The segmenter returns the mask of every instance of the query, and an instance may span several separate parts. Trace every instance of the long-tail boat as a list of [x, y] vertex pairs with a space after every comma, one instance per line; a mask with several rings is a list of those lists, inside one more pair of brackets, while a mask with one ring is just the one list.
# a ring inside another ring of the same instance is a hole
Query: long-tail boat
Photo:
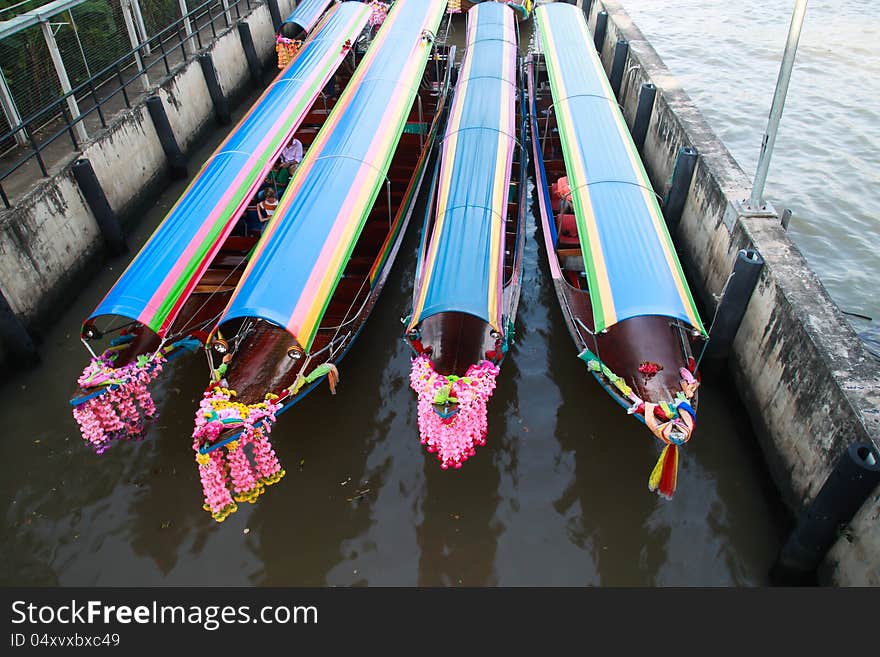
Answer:
[[626, 411], [646, 424], [665, 447], [649, 478], [649, 488], [670, 499], [677, 484], [678, 448], [691, 438], [696, 418], [698, 377], [690, 342], [707, 338], [654, 192], [598, 57], [583, 14], [576, 6], [554, 3], [537, 7], [534, 16], [539, 48], [528, 57], [527, 66], [533, 151], [542, 236], [554, 285], [569, 331], [581, 357], [596, 380]]
[[[307, 147], [329, 114], [328, 100], [319, 98], [322, 88], [348, 56], [350, 45], [366, 26], [371, 10], [359, 3], [345, 3], [332, 10], [304, 44], [297, 57], [274, 81], [206, 163], [134, 259], [83, 324], [81, 338], [93, 357], [78, 381], [79, 389], [70, 402], [84, 438], [99, 452], [103, 451], [116, 439], [142, 437], [146, 419], [155, 416], [155, 405], [147, 387], [160, 373], [165, 361], [203, 345], [239, 280], [258, 236], [233, 235], [234, 229], [280, 153], [294, 133]], [[99, 354], [91, 346], [106, 335], [110, 345]]]
[[392, 7], [339, 101], [296, 171], [289, 188], [268, 225], [207, 349], [212, 368], [212, 382], [204, 393], [196, 418], [193, 443], [205, 496], [205, 508], [218, 522], [237, 509], [236, 502], [253, 501], [284, 474], [267, 438], [277, 414], [291, 407], [326, 377], [335, 393], [339, 361], [352, 345], [374, 307], [398, 251], [422, 181], [449, 83], [447, 63], [454, 59], [454, 51], [443, 53], [434, 40], [446, 6], [445, 0], [399, 0]]
[[423, 231], [415, 283], [413, 309], [407, 323], [405, 339], [414, 351], [410, 383], [418, 397], [418, 422], [421, 442], [440, 460], [442, 469], [459, 468], [487, 438], [486, 404], [493, 391], [500, 366], [511, 341], [521, 285], [525, 199], [526, 152], [516, 133], [524, 134], [524, 102], [518, 82], [517, 45], [514, 12], [503, 3], [481, 3], [468, 11], [466, 47], [450, 110]]

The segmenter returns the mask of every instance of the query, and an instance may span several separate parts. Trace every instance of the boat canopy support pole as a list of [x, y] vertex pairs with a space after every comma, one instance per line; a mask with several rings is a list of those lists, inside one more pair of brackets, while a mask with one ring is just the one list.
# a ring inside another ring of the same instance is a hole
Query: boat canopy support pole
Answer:
[[94, 216], [97, 224], [110, 252], [114, 255], [120, 255], [128, 250], [120, 223], [115, 213], [111, 207], [89, 160], [85, 158], [79, 158], [73, 165], [72, 172], [79, 188], [86, 202]]
[[597, 14], [596, 24], [594, 34], [594, 44], [598, 52], [601, 54], [604, 41], [607, 29], [608, 17], [608, 13], [603, 10]]
[[222, 126], [230, 123], [231, 119], [229, 104], [220, 86], [216, 70], [211, 53], [207, 52], [198, 56], [208, 90], [214, 107], [217, 120]]
[[616, 42], [609, 80], [614, 95], [619, 101], [621, 89], [629, 47], [628, 41], [624, 39], [620, 39]]
[[870, 442], [857, 442], [850, 445], [842, 455], [812, 502], [802, 513], [794, 530], [782, 548], [770, 574], [774, 583], [788, 586], [795, 585], [815, 584], [816, 572], [829, 550], [842, 534], [846, 526], [880, 483], [880, 450]]
[[690, 147], [682, 147], [677, 157], [670, 187], [663, 203], [663, 212], [670, 234], [674, 235], [680, 221], [691, 183], [698, 155], [697, 149]]
[[17, 364], [27, 368], [36, 367], [40, 361], [39, 353], [36, 348], [34, 342], [20, 319], [11, 308], [4, 293], [0, 289], [0, 340], [5, 347], [10, 359]]
[[163, 103], [159, 95], [152, 95], [147, 99], [146, 104], [158, 136], [160, 143], [168, 161], [169, 171], [173, 179], [181, 179], [187, 176], [187, 163], [186, 158], [182, 152], [174, 134]]
[[259, 58], [256, 51], [251, 31], [248, 23], [244, 21], [238, 23], [238, 30], [241, 42], [246, 58], [253, 85], [261, 88], [262, 84], [263, 73]]
[[740, 325], [764, 265], [764, 260], [757, 251], [743, 249], [738, 252], [733, 270], [720, 299], [710, 331], [709, 340], [704, 353], [707, 360], [719, 363], [727, 358], [732, 344]]
[[638, 151], [642, 155], [643, 148], [650, 122], [652, 112], [656, 95], [656, 86], [651, 83], [644, 83], [640, 89], [636, 113], [632, 129], [632, 137]]

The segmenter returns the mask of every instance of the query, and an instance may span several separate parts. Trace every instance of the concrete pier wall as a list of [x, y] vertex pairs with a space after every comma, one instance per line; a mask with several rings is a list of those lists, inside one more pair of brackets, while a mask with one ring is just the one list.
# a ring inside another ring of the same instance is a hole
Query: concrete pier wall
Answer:
[[[74, 181], [71, 166], [78, 157], [88, 158], [112, 208], [126, 226], [136, 224], [138, 212], [165, 183], [167, 161], [145, 102], [146, 93], [133, 108], [118, 112], [104, 129], [85, 144], [81, 154], [75, 153], [49, 178], [36, 181], [33, 189], [12, 208], [0, 211], [0, 285], [12, 309], [26, 325], [38, 327], [52, 319], [59, 309], [58, 304], [75, 279], [96, 262], [103, 249], [97, 223]], [[153, 90], [162, 100], [178, 144], [185, 152], [195, 146], [202, 135], [214, 125], [214, 109], [200, 64], [192, 55], [163, 79], [155, 81]], [[212, 55], [222, 91], [227, 98], [234, 100], [241, 96], [250, 82], [250, 74], [236, 23], [203, 49]], [[274, 31], [268, 5], [262, 3], [241, 19], [249, 24], [259, 57], [267, 67], [274, 56]], [[278, 0], [281, 13], [286, 16], [295, 6], [295, 0]], [[202, 163], [192, 162], [190, 166], [196, 168]]]
[[[787, 506], [797, 514], [819, 491], [841, 453], [855, 440], [880, 444], [880, 363], [868, 353], [780, 223], [771, 206], [763, 216], [749, 216], [738, 202], [748, 198], [752, 184], [624, 10], [616, 0], [594, 0], [589, 8], [589, 25], [594, 31], [599, 11], [608, 12], [608, 27], [600, 54], [606, 73], [610, 73], [615, 45], [620, 38], [630, 43], [619, 99], [630, 127], [635, 116], [639, 90], [646, 81], [656, 85], [657, 93], [643, 152], [644, 164], [658, 193], [666, 195], [680, 147], [696, 147], [699, 156], [679, 228], [673, 236], [692, 287], [701, 302], [708, 323], [740, 248], [756, 249], [766, 262], [733, 346], [729, 368], [750, 416], [742, 420], [753, 424], [772, 475]], [[875, 490], [830, 552], [820, 574], [827, 583], [880, 586], [880, 490]], [[712, 440], [711, 427], [703, 426], [694, 439]]]

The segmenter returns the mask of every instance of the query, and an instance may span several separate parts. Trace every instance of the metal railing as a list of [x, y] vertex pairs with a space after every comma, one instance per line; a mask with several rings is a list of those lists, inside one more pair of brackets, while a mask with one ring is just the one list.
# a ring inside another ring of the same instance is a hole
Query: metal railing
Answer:
[[[0, 137], [0, 143], [11, 143], [19, 133], [23, 133], [29, 146], [15, 146], [6, 151], [6, 155], [20, 151], [20, 156], [0, 171], [0, 198], [7, 209], [12, 206], [2, 183], [32, 160], [36, 160], [42, 176], [49, 177], [49, 170], [43, 154], [53, 143], [67, 135], [76, 151], [80, 150], [81, 142], [74, 127], [96, 114], [101, 128], [106, 128], [108, 117], [104, 107], [121, 95], [124, 108], [132, 108], [132, 100], [150, 89], [149, 74], [160, 66], [163, 78], [171, 74], [173, 70], [214, 40], [253, 8], [262, 4], [264, 0], [208, 0], [203, 3], [56, 100], [29, 116]], [[72, 116], [67, 101], [73, 95], [79, 106], [79, 116]], [[134, 94], [131, 85], [138, 85]]]

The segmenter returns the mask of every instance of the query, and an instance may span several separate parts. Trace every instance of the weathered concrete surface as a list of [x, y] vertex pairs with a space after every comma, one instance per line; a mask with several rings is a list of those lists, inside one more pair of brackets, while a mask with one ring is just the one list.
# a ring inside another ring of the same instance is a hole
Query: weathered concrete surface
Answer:
[[[744, 217], [737, 202], [748, 197], [752, 184], [618, 2], [614, 0], [594, 0], [589, 9], [589, 23], [594, 28], [598, 11], [607, 10], [610, 20], [600, 56], [609, 74], [616, 41], [622, 37], [629, 42], [629, 52], [619, 99], [631, 127], [642, 83], [655, 83], [657, 95], [643, 152], [644, 163], [654, 186], [661, 195], [667, 193], [678, 151], [684, 145], [698, 149], [699, 158], [675, 241], [692, 286], [710, 318], [740, 248], [754, 248], [766, 262], [732, 349], [729, 365], [776, 484], [789, 508], [796, 513], [812, 500], [846, 447], [854, 441], [880, 442], [880, 365], [865, 349], [772, 211], [762, 217]], [[847, 537], [837, 541], [821, 570], [825, 581], [842, 585], [880, 585], [880, 491], [876, 491], [852, 521]], [[708, 427], [704, 426], [702, 435], [711, 440]]]
[[92, 217], [72, 175], [55, 176], [40, 187], [39, 195], [32, 194], [13, 211], [0, 215], [0, 279], [11, 308], [19, 317], [32, 317], [43, 310], [57, 278], [47, 280], [47, 271], [57, 277], [81, 268], [101, 247], [101, 237], [95, 220], [83, 221], [84, 217]]
[[82, 157], [89, 159], [111, 207], [120, 216], [128, 215], [141, 201], [146, 190], [155, 189], [165, 171], [166, 159], [153, 123], [145, 104], [139, 104], [129, 110], [123, 111], [103, 132], [99, 138], [88, 143], [82, 151]]
[[213, 114], [214, 110], [202, 69], [197, 60], [190, 60], [179, 73], [162, 84], [157, 90], [157, 95], [161, 98], [173, 132], [179, 146], [185, 153], [197, 143], [199, 135], [209, 126], [213, 124]]
[[[135, 106], [116, 115], [105, 129], [98, 133], [52, 177], [38, 181], [30, 192], [11, 209], [0, 211], [0, 285], [11, 307], [28, 326], [37, 328], [58, 313], [67, 291], [95, 264], [103, 249], [98, 227], [73, 178], [70, 165], [79, 157], [88, 157], [112, 207], [125, 224], [133, 224], [139, 212], [165, 183], [167, 163], [152, 121], [144, 103], [145, 94]], [[192, 55], [152, 89], [161, 98], [179, 145], [186, 151], [194, 147], [205, 130], [211, 129], [214, 110], [200, 66]], [[205, 49], [213, 53], [223, 92], [231, 98], [241, 95], [249, 80], [249, 71], [236, 24], [232, 25]], [[274, 57], [274, 34], [268, 5], [261, 5], [241, 19], [249, 23], [260, 56], [266, 66]], [[283, 15], [293, 10], [295, 0], [279, 0]]]

